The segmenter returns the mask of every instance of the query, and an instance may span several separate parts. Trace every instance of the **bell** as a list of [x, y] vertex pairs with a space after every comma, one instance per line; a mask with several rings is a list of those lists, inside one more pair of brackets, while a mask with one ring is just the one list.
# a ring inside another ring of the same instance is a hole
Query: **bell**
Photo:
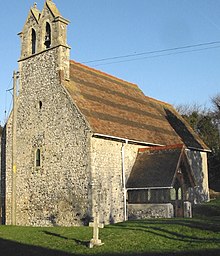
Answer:
[[46, 48], [50, 48], [51, 40], [50, 41], [50, 36], [47, 34], [46, 33], [45, 39], [45, 43], [44, 43], [46, 47]]
[[48, 34], [45, 36], [45, 42], [51, 41], [50, 40], [50, 38]]

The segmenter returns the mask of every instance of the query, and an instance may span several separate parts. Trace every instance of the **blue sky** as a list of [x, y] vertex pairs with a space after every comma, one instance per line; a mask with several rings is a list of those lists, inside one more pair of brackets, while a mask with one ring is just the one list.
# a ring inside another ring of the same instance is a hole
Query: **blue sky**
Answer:
[[[54, 0], [63, 17], [71, 21], [68, 27], [68, 42], [71, 47], [71, 59], [80, 62], [84, 62], [111, 57], [166, 49], [216, 41], [220, 41], [220, 0], [215, 0]], [[108, 64], [117, 60], [113, 60], [86, 64], [92, 67], [139, 85], [143, 92], [147, 95], [172, 104], [200, 104], [210, 107], [210, 98], [220, 92], [220, 43], [214, 45], [216, 48], [179, 54], [173, 54], [164, 56], [146, 55], [138, 56], [147, 58], [137, 60]], [[12, 87], [12, 71], [18, 69], [17, 61], [20, 54], [20, 41], [17, 35], [22, 29], [30, 8], [35, 2], [30, 0], [0, 1], [0, 20], [1, 26], [0, 37], [0, 122], [4, 123], [6, 109], [8, 114], [11, 102], [11, 94], [5, 91]], [[42, 10], [44, 0], [39, 0], [37, 3], [38, 9]], [[202, 49], [197, 47], [192, 49]], [[128, 60], [124, 58], [119, 60]]]

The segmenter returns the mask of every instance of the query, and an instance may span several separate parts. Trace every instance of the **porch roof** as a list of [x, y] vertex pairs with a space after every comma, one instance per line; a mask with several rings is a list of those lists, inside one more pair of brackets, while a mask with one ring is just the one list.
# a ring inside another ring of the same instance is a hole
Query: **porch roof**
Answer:
[[174, 186], [175, 179], [177, 171], [181, 163], [185, 164], [186, 175], [185, 176], [190, 183], [191, 187], [195, 185], [194, 177], [192, 173], [191, 168], [188, 162], [183, 145], [178, 145], [174, 146], [168, 146], [159, 148], [159, 147], [147, 149], [139, 150], [139, 152], [132, 170], [127, 182], [126, 187], [132, 189], [137, 188], [168, 188]]

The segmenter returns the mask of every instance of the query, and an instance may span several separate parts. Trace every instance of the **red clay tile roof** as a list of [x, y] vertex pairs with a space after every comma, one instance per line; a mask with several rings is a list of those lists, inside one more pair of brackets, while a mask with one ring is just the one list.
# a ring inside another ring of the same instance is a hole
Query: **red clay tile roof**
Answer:
[[150, 100], [156, 103], [161, 106], [161, 107], [164, 111], [165, 116], [167, 120], [184, 143], [187, 147], [191, 148], [200, 149], [204, 149], [210, 151], [208, 147], [198, 135], [192, 128], [186, 120], [177, 112], [173, 106], [167, 103], [154, 99], [147, 97]]
[[[149, 143], [164, 145], [181, 144], [185, 143], [172, 126], [167, 118], [167, 114], [163, 104], [144, 95], [137, 85], [125, 81], [75, 62], [70, 60], [70, 81], [62, 82], [75, 103], [87, 120], [93, 132], [117, 137]], [[171, 106], [164, 103], [168, 110], [171, 112]], [[199, 142], [198, 148], [203, 148]], [[177, 117], [176, 112], [174, 117]]]

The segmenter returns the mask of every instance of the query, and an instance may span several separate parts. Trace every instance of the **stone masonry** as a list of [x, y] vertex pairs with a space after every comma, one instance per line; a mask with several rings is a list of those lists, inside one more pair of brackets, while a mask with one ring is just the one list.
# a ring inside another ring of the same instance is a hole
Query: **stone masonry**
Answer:
[[[56, 64], [57, 48], [46, 51], [41, 54], [23, 61], [20, 69], [22, 88], [19, 97], [17, 112], [17, 154], [16, 158], [17, 174], [17, 185], [16, 189], [17, 207], [17, 224], [22, 225], [47, 225], [51, 224], [64, 225], [68, 225], [79, 224], [81, 220], [88, 215], [88, 186], [89, 178], [88, 163], [89, 159], [88, 154], [88, 130], [87, 125], [80, 115], [76, 108], [69, 99], [64, 89], [59, 83], [60, 80]], [[35, 155], [38, 148], [41, 150], [42, 162], [40, 167], [35, 167]], [[10, 206], [10, 193], [7, 193], [7, 205]], [[7, 224], [10, 224], [9, 209], [7, 209], [8, 220]], [[9, 162], [7, 170], [11, 170]], [[10, 181], [10, 175], [6, 179]]]
[[[100, 221], [103, 221], [105, 223], [109, 223], [120, 222], [124, 220], [124, 207], [123, 203], [124, 197], [123, 186], [123, 167], [125, 173], [125, 179], [127, 180], [132, 168], [136, 158], [138, 149], [138, 145], [127, 144], [124, 142], [108, 140], [108, 139], [95, 138], [93, 137], [91, 141], [91, 172], [93, 184], [92, 190], [93, 192], [93, 213], [99, 210], [100, 214]], [[124, 159], [123, 161], [122, 147], [124, 147]], [[124, 160], [124, 167], [121, 166]]]

